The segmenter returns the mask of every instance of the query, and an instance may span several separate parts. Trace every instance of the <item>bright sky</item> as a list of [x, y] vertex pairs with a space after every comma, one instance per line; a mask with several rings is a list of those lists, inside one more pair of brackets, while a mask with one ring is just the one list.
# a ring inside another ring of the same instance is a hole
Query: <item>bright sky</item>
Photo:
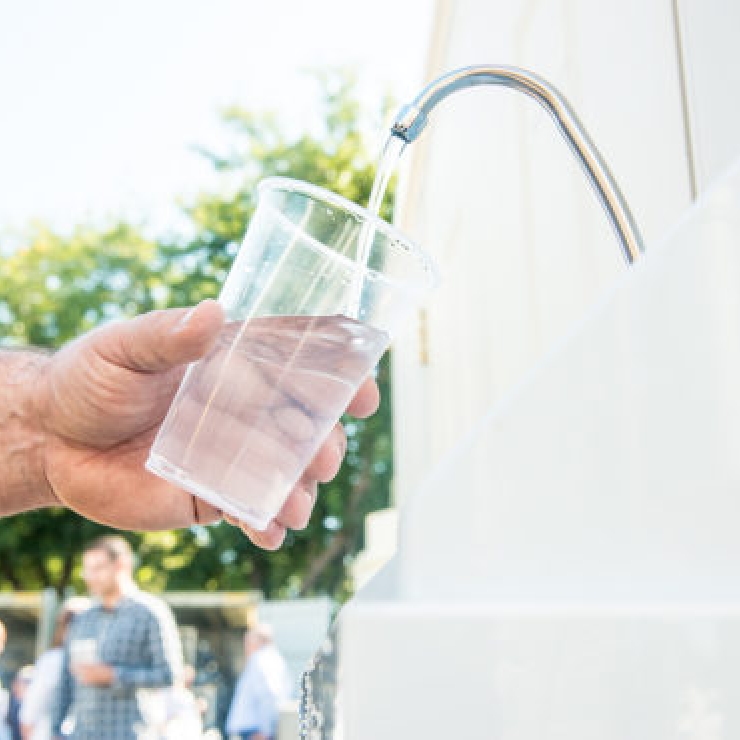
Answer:
[[198, 143], [219, 149], [218, 109], [235, 102], [254, 109], [273, 108], [298, 125], [309, 118], [317, 93], [302, 71], [313, 66], [355, 64], [359, 70], [362, 96], [369, 106], [380, 105], [383, 91], [390, 90], [400, 102], [416, 93], [422, 82], [434, 4], [433, 0], [310, 0], [22, 0], [0, 0], [0, 231], [17, 230], [36, 217], [64, 230], [83, 220], [120, 215], [161, 227], [174, 222], [173, 201], [207, 185], [209, 170], [191, 148]]

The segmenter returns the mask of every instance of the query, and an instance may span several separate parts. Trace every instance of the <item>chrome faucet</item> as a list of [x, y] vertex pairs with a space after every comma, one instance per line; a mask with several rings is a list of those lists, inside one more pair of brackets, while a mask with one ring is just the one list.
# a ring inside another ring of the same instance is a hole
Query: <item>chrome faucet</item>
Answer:
[[631, 264], [644, 250], [642, 238], [626, 202], [604, 160], [565, 98], [550, 84], [531, 72], [515, 67], [492, 65], [480, 65], [458, 69], [444, 75], [427, 85], [413, 101], [400, 109], [392, 126], [392, 133], [409, 143], [414, 141], [421, 133], [426, 125], [429, 114], [436, 105], [455, 91], [477, 85], [501, 85], [522, 92], [535, 99], [550, 113], [571, 149], [578, 158], [618, 237], [626, 261]]

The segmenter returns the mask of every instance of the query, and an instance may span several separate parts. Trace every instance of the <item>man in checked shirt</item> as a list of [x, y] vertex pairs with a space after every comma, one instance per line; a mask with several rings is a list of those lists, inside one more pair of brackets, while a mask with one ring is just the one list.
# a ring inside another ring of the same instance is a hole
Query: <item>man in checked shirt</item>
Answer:
[[91, 595], [100, 602], [74, 620], [66, 643], [60, 687], [52, 719], [53, 734], [61, 738], [64, 719], [71, 714], [75, 728], [70, 736], [76, 740], [135, 740], [137, 728], [142, 729], [142, 719], [137, 700], [137, 689], [172, 686], [182, 669], [182, 650], [174, 618], [168, 607], [158, 599], [139, 590], [133, 580], [133, 554], [126, 540], [117, 536], [106, 536], [93, 541], [83, 554], [83, 576]]

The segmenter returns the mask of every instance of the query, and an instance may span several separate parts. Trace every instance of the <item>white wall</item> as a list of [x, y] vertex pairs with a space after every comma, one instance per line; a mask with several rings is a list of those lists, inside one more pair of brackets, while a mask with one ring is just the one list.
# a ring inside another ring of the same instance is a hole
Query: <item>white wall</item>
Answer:
[[[396, 343], [394, 359], [397, 498], [406, 497], [488, 406], [498, 400], [625, 269], [609, 226], [575, 161], [546, 114], [533, 102], [502, 88], [476, 88], [442, 102], [422, 139], [412, 146], [400, 198], [399, 225], [433, 253], [440, 264], [444, 283], [427, 307], [426, 363], [422, 351], [423, 332], [417, 325]], [[648, 245], [655, 243], [737, 149], [740, 109], [733, 91], [739, 87], [740, 63], [732, 64], [740, 29], [740, 5], [726, 0], [624, 1], [546, 0], [443, 0], [439, 5], [428, 78], [457, 66], [485, 62], [526, 66], [555, 84], [572, 103], [620, 183]]]
[[740, 87], [740, 63], [738, 59], [738, 40], [740, 36], [740, 8], [735, 0], [677, 0], [679, 11], [679, 30], [685, 65], [688, 119], [691, 136], [691, 149], [694, 156], [698, 190], [704, 190], [740, 152], [740, 105], [736, 94]]

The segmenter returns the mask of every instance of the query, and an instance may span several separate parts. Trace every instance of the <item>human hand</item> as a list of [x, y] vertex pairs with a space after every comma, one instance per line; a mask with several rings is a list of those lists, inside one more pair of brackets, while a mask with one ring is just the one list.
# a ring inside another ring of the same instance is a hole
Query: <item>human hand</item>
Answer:
[[96, 664], [80, 664], [72, 667], [72, 673], [78, 682], [85, 686], [106, 687], [113, 685], [115, 678], [115, 674], [113, 668], [105, 664], [100, 663]]
[[[199, 499], [147, 471], [143, 464], [188, 363], [200, 359], [209, 351], [224, 323], [222, 308], [214, 301], [205, 301], [192, 310], [176, 309], [155, 312], [100, 327], [68, 345], [50, 359], [39, 376], [39, 410], [47, 437], [44, 455], [44, 471], [51, 490], [58, 501], [86, 517], [122, 529], [153, 530], [217, 522], [222, 513]], [[338, 471], [346, 449], [346, 438], [340, 424], [335, 427], [276, 517], [263, 533], [228, 518], [232, 524], [238, 524], [256, 545], [273, 550], [281, 545], [287, 528], [301, 529], [307, 524], [316, 499], [317, 483], [330, 481]], [[380, 400], [375, 381], [368, 379], [360, 388], [347, 411], [361, 418], [373, 414]]]

